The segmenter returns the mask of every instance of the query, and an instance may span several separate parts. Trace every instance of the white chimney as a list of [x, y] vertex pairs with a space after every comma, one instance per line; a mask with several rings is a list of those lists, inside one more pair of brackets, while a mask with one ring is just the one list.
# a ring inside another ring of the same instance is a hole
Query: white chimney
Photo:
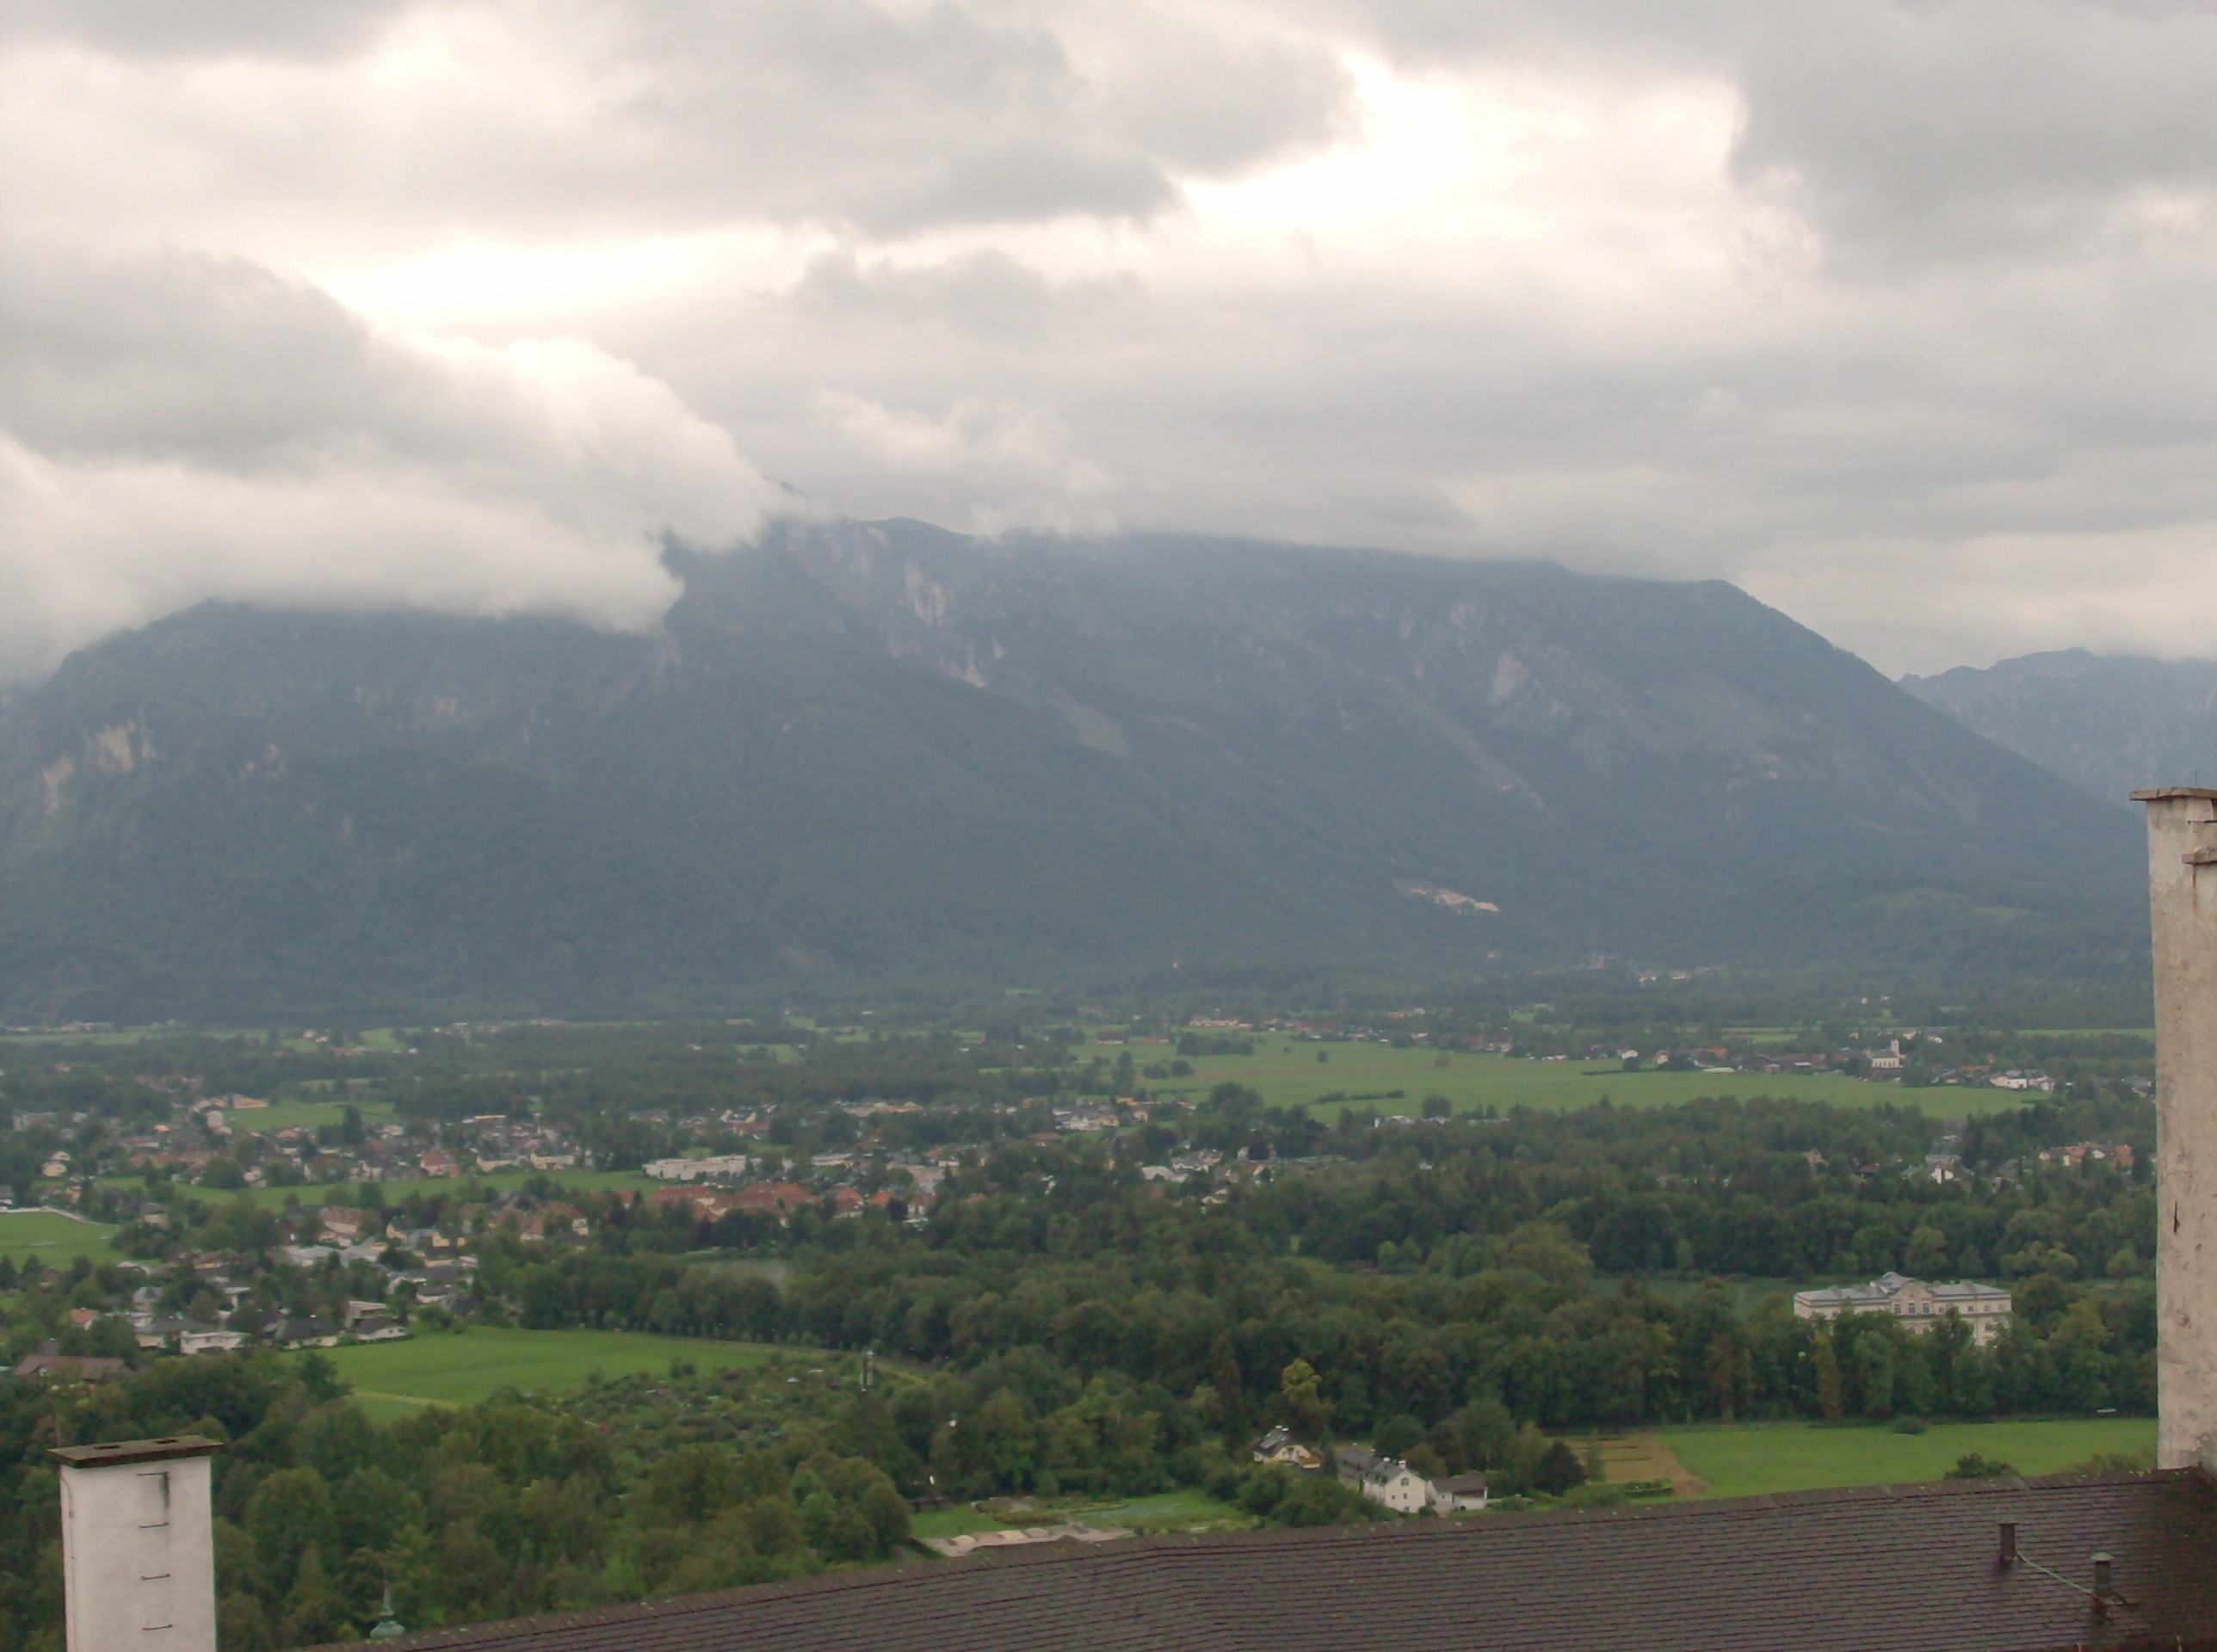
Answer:
[[2217, 1473], [2217, 788], [2171, 787], [2132, 793], [2147, 806], [2156, 1022], [2158, 1135], [2158, 1467], [2174, 1469], [2203, 1464]]
[[216, 1652], [210, 1458], [223, 1447], [199, 1436], [55, 1448], [52, 1454], [59, 1460], [67, 1652]]

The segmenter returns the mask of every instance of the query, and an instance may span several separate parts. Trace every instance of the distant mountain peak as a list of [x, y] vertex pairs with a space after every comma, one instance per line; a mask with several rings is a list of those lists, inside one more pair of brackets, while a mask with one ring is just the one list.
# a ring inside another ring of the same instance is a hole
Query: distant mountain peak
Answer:
[[2122, 805], [2132, 790], [2145, 786], [2217, 780], [2217, 661], [2162, 661], [2142, 656], [2106, 656], [2076, 648], [2007, 659], [1988, 669], [1961, 668], [1930, 676], [1904, 676], [1901, 687], [1994, 743], [2037, 762], [2096, 797]]

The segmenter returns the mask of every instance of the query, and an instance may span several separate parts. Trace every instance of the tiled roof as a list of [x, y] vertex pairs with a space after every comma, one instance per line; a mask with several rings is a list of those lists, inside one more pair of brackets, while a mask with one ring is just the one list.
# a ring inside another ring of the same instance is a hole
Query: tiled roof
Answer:
[[2009, 1299], [2010, 1293], [2004, 1289], [1973, 1281], [1957, 1281], [1928, 1284], [1889, 1272], [1867, 1285], [1852, 1285], [1804, 1290], [1794, 1293], [1795, 1301], [1816, 1306], [1884, 1306], [1909, 1286], [1922, 1285], [1931, 1298], [1940, 1301], [1998, 1301]]
[[[2017, 1652], [2079, 1647], [2217, 1649], [2217, 1484], [2195, 1470], [2139, 1476], [1809, 1493], [1680, 1507], [1133, 1540], [1085, 1549], [1061, 1544], [985, 1557], [836, 1574], [807, 1581], [419, 1635], [391, 1644], [390, 1652], [737, 1652], [805, 1646], [812, 1652], [1127, 1652], [1173, 1647], [1199, 1652], [1310, 1652], [1368, 1643], [1384, 1622], [1397, 1643], [1448, 1652], [1717, 1651], [1775, 1648], [1812, 1652]], [[2094, 1550], [2115, 1556], [2114, 1588], [2134, 1603], [2097, 1618], [2085, 1595], [2034, 1569], [2031, 1561], [2089, 1586]], [[1998, 1522], [2018, 1522], [2019, 1564], [1998, 1567]]]

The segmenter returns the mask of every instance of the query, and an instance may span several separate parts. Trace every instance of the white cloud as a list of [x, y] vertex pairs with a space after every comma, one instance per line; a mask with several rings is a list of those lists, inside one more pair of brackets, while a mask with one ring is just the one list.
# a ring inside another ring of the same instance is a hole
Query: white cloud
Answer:
[[666, 525], [711, 539], [745, 531], [772, 474], [825, 510], [919, 515], [959, 527], [1183, 528], [1468, 554], [1550, 555], [1592, 568], [1738, 579], [1889, 668], [1929, 668], [2066, 641], [2177, 651], [2216, 633], [2217, 382], [2217, 12], [2162, 0], [303, 0], [284, 6], [22, 0], [0, 54], [0, 165], [7, 169], [4, 421], [10, 489], [9, 659], [19, 662], [200, 594], [560, 608], [633, 624], [668, 595], [647, 537]]
[[651, 623], [675, 594], [657, 549], [665, 531], [702, 543], [729, 543], [758, 527], [768, 490], [726, 434], [693, 414], [669, 388], [593, 345], [571, 338], [489, 346], [465, 341], [411, 341], [380, 335], [317, 292], [239, 263], [177, 257], [116, 262], [52, 257], [16, 262], [1, 400], [9, 432], [0, 451], [0, 578], [12, 595], [0, 628], [0, 669], [38, 671], [90, 638], [212, 595], [291, 604], [414, 605], [485, 613], [566, 612], [615, 626]]

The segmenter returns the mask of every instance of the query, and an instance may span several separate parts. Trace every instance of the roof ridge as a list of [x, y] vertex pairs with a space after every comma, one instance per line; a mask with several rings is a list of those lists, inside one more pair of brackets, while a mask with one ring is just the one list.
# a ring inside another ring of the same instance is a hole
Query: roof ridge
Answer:
[[[1727, 1498], [1591, 1508], [1495, 1512], [1476, 1519], [1383, 1519], [1356, 1525], [1236, 1532], [1160, 1533], [1092, 1544], [1063, 1541], [978, 1551], [957, 1560], [913, 1559], [894, 1563], [829, 1569], [812, 1575], [695, 1594], [531, 1614], [485, 1623], [423, 1630], [385, 1643], [391, 1652], [461, 1647], [516, 1638], [526, 1630], [593, 1627], [711, 1612], [726, 1605], [800, 1600], [825, 1592], [906, 1588], [942, 1579], [954, 1571], [998, 1570], [1084, 1562], [1103, 1582], [1127, 1567], [1167, 1556], [1201, 1556], [1221, 1550], [1262, 1548], [1343, 1548], [1363, 1544], [1505, 1542], [1575, 1526], [1685, 1522], [1749, 1517], [1781, 1511], [2033, 1493], [2050, 1489], [2194, 1480], [2217, 1491], [2210, 1478], [2193, 1468], [1798, 1490]], [[1182, 1612], [1204, 1612], [1207, 1602], [1179, 1599]], [[1238, 1637], [1240, 1625], [1233, 1620], [1219, 1624]]]

